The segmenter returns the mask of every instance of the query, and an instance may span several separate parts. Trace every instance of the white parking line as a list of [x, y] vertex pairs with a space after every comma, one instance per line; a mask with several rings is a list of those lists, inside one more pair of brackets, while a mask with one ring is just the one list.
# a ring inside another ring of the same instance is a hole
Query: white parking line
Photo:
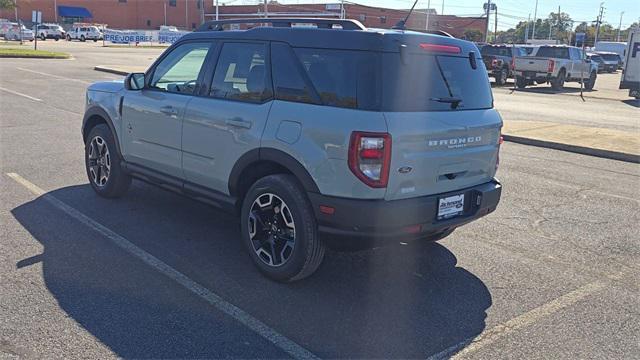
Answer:
[[315, 355], [246, 312], [223, 299], [218, 295], [192, 280], [182, 273], [158, 259], [111, 230], [66, 204], [16, 173], [7, 173], [7, 175], [30, 191], [34, 194], [41, 197], [52, 205], [78, 221], [98, 232], [122, 249], [133, 255], [157, 271], [172, 279], [189, 291], [198, 296], [219, 310], [225, 313], [255, 332], [296, 359], [318, 359]]
[[[428, 360], [450, 359], [461, 359], [470, 354], [520, 329], [533, 324], [542, 319], [574, 304], [593, 293], [602, 290], [606, 284], [604, 281], [598, 280], [572, 291], [553, 300], [505, 322], [497, 325], [483, 332], [475, 338], [469, 338], [438, 353], [428, 357]], [[614, 275], [610, 277], [615, 279], [619, 275]]]
[[35, 101], [40, 102], [44, 101], [43, 100], [18, 92], [4, 88], [0, 87], [0, 90], [3, 91], [19, 96]]
[[29, 72], [37, 74], [54, 78], [77, 82], [85, 84], [91, 84], [91, 82], [72, 78], [58, 75], [51, 74], [33, 70], [23, 68], [19, 67], [16, 67], [16, 69], [27, 72]]

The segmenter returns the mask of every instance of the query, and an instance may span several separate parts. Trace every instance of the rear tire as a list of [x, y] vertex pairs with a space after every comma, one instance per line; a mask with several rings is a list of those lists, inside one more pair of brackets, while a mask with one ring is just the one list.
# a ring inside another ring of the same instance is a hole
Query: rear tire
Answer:
[[506, 84], [508, 76], [508, 69], [506, 68], [502, 68], [495, 78], [495, 81], [496, 85], [502, 86], [505, 84]]
[[99, 195], [106, 198], [115, 198], [123, 196], [127, 191], [131, 183], [131, 177], [122, 170], [121, 165], [122, 158], [116, 146], [114, 137], [109, 127], [105, 124], [99, 124], [92, 128], [86, 140], [85, 149], [85, 165], [88, 178], [91, 185], [95, 192]]
[[67, 35], [66, 38], [66, 40], [70, 42], [72, 40], [70, 35]]
[[320, 265], [324, 257], [325, 245], [318, 236], [316, 219], [311, 204], [304, 191], [292, 175], [280, 174], [267, 176], [257, 181], [248, 191], [244, 199], [241, 211], [241, 234], [244, 242], [254, 263], [264, 275], [274, 280], [282, 282], [289, 282], [303, 279], [314, 273]]
[[81, 42], [85, 42], [86, 40], [85, 36], [83, 35], [81, 35], [80, 40]]
[[44, 33], [43, 32], [40, 36], [40, 37], [42, 41], [46, 41], [46, 37]]
[[557, 91], [563, 89], [565, 80], [565, 72], [564, 70], [560, 70], [557, 77], [552, 79], [551, 82], [552, 89]]
[[516, 76], [515, 82], [517, 88], [522, 89], [526, 87], [527, 83], [526, 79], [522, 77], [518, 76]]

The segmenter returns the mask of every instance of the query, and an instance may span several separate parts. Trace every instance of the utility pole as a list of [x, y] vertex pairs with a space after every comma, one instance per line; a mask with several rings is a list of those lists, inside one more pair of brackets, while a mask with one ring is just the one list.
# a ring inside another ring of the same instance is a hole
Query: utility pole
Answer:
[[215, 4], [215, 19], [216, 21], [219, 20], [219, 2], [218, 0], [214, 0]]
[[624, 12], [623, 10], [620, 14], [620, 18], [619, 25], [617, 33], [616, 41], [618, 42], [620, 41], [620, 37], [621, 27], [622, 19]]
[[559, 43], [561, 30], [560, 26], [561, 24], [561, 8], [559, 4], [558, 9], [557, 28], [556, 39], [556, 43]]
[[534, 12], [534, 15], [532, 27], [532, 34], [531, 39], [534, 40], [535, 40], [535, 27], [537, 19], [537, 14], [538, 0], [536, 0]]
[[267, 18], [268, 18], [268, 0], [264, 0], [264, 10], [265, 14], [264, 17]]
[[199, 2], [201, 13], [201, 23], [202, 25], [205, 21], [205, 13], [204, 4], [204, 0], [196, 0]]
[[488, 42], [489, 32], [489, 21], [491, 4], [491, 0], [488, 0], [487, 4], [486, 5], [486, 24], [485, 38], [484, 40], [486, 44]]
[[163, 7], [164, 13], [164, 24], [166, 27], [167, 23], [167, 5], [166, 0], [165, 0], [163, 4], [165, 6]]
[[341, 6], [340, 11], [341, 9], [340, 17], [341, 19], [345, 19], [346, 16], [345, 11], [344, 4], [344, 0], [341, 0]]
[[190, 0], [185, 0], [185, 27], [187, 31], [189, 30], [188, 21], [188, 1]]
[[594, 48], [598, 40], [599, 35], [600, 25], [601, 24], [604, 10], [604, 2], [601, 2], [600, 5], [599, 14], [596, 21], [596, 32], [594, 42]]
[[440, 15], [444, 15], [444, 8], [445, 2], [446, 1], [442, 0], [441, 13]]
[[58, 13], [57, 4], [57, 0], [54, 0], [54, 14], [55, 18], [54, 19], [54, 23], [57, 23], [58, 21]]
[[494, 34], [494, 43], [498, 43], [497, 38], [498, 18], [498, 10], [497, 5], [495, 5], [495, 9]]
[[531, 14], [529, 13], [527, 22], [525, 27], [524, 42], [526, 44], [527, 44], [529, 32], [529, 28], [531, 16]]
[[430, 1], [432, 0], [428, 0], [428, 2], [426, 12], [426, 25], [425, 29], [428, 30], [429, 30], [429, 25], [430, 7]]

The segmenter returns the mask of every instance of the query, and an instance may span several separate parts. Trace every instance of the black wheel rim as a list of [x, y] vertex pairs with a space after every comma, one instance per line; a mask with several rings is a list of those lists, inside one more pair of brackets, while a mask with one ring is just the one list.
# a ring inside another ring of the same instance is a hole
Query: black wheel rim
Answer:
[[259, 259], [265, 264], [271, 267], [278, 267], [284, 265], [290, 258], [293, 252], [295, 245], [295, 223], [289, 206], [277, 195], [270, 193], [265, 193], [258, 196], [254, 201], [249, 212], [248, 227], [249, 235], [252, 247]]
[[89, 145], [88, 164], [88, 168], [90, 176], [92, 182], [99, 187], [105, 187], [110, 177], [111, 162], [110, 153], [106, 142], [101, 136], [95, 136], [91, 141]]

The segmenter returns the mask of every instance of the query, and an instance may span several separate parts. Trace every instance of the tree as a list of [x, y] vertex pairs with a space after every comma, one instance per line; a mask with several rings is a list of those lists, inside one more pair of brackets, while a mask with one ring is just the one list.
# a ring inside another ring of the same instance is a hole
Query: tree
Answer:
[[0, 9], [3, 10], [12, 10], [15, 8], [15, 4], [14, 0], [0, 0]]
[[466, 40], [475, 42], [479, 42], [483, 41], [484, 37], [482, 32], [477, 30], [475, 30], [469, 29], [471, 30], [467, 30], [463, 33], [465, 41]]

